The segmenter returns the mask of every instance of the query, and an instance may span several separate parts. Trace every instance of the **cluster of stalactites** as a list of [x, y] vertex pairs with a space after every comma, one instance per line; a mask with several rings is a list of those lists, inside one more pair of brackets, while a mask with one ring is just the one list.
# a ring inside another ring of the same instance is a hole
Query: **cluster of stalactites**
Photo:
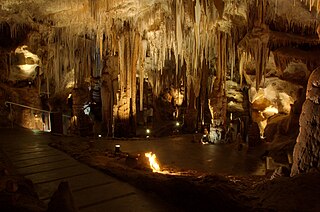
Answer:
[[[153, 85], [153, 90], [157, 96], [161, 88], [163, 88], [169, 83], [165, 81], [173, 79], [167, 76], [169, 72], [165, 72], [161, 69], [165, 66], [165, 61], [175, 60], [175, 83], [176, 89], [183, 85], [187, 93], [186, 98], [190, 97], [192, 91], [196, 98], [199, 96], [202, 78], [203, 66], [206, 66], [214, 72], [215, 77], [209, 77], [207, 82], [209, 94], [215, 90], [221, 90], [225, 89], [225, 84], [228, 74], [233, 81], [236, 69], [237, 45], [239, 34], [237, 30], [222, 31], [218, 23], [219, 15], [218, 11], [212, 2], [196, 0], [188, 2], [189, 4], [184, 1], [176, 1], [172, 11], [174, 18], [168, 24], [164, 23], [157, 32], [148, 32], [148, 36], [150, 51], [150, 56], [152, 59], [152, 65], [158, 72], [154, 71], [149, 74], [149, 81]], [[193, 14], [192, 18], [185, 14]], [[188, 105], [190, 99], [186, 99]], [[174, 23], [173, 27], [171, 23]]]
[[[94, 39], [85, 39], [78, 36], [73, 36], [68, 32], [68, 28], [62, 29], [64, 33], [56, 33], [55, 38], [59, 41], [50, 45], [52, 54], [51, 61], [53, 65], [49, 67], [51, 75], [55, 75], [55, 81], [59, 82], [62, 75], [61, 70], [71, 69], [75, 69], [75, 86], [82, 83], [81, 81], [90, 74], [90, 70], [93, 70], [96, 65], [94, 61], [98, 61], [102, 60], [103, 50], [108, 47], [108, 51], [119, 55], [119, 78], [120, 90], [125, 90], [128, 86], [128, 79], [132, 78], [128, 70], [138, 69], [137, 73], [140, 77], [140, 92], [143, 92], [143, 83], [145, 75], [145, 63], [147, 47], [150, 51], [149, 53], [152, 63], [152, 69], [158, 72], [154, 76], [161, 76], [165, 62], [174, 58], [176, 66], [175, 71], [176, 76], [180, 73], [182, 67], [185, 67], [185, 76], [180, 75], [180, 79], [176, 77], [176, 85], [179, 88], [181, 83], [187, 87], [191, 87], [192, 82], [193, 91], [197, 97], [200, 91], [201, 71], [204, 64], [210, 67], [214, 67], [215, 58], [223, 58], [225, 62], [217, 68], [216, 74], [220, 75], [224, 75], [228, 68], [227, 63], [231, 69], [232, 78], [234, 73], [236, 54], [236, 48], [235, 41], [229, 35], [226, 48], [230, 48], [231, 55], [220, 55], [222, 51], [216, 50], [221, 46], [219, 37], [219, 29], [217, 29], [217, 21], [219, 18], [219, 13], [215, 6], [214, 2], [209, 0], [191, 0], [187, 1], [179, 0], [167, 0], [164, 4], [168, 4], [167, 10], [163, 10], [159, 4], [155, 4], [153, 12], [147, 20], [138, 20], [134, 18], [127, 18], [123, 20], [118, 17], [106, 16], [113, 14], [112, 10], [123, 1], [109, 0], [101, 0], [99, 1], [89, 0], [88, 5], [89, 11], [97, 24], [95, 30]], [[156, 95], [160, 93], [163, 81], [161, 80], [155, 80], [153, 84], [153, 90]], [[150, 24], [153, 20], [155, 26], [157, 19], [166, 20], [161, 22], [157, 30], [149, 30]], [[136, 51], [136, 46], [140, 46], [137, 58], [133, 57], [133, 52]], [[139, 34], [139, 39], [135, 39], [136, 34]], [[129, 94], [128, 98], [132, 97], [131, 91]], [[104, 47], [105, 39], [108, 44]], [[128, 29], [125, 25], [131, 26]], [[137, 63], [139, 67], [135, 67]], [[141, 44], [134, 44], [138, 42]]]
[[[193, 83], [194, 91], [197, 97], [199, 92], [198, 85], [200, 86], [201, 69], [204, 63], [210, 67], [214, 67], [214, 62], [218, 55], [217, 46], [219, 41], [217, 35], [220, 29], [219, 28], [218, 20], [222, 13], [220, 8], [217, 9], [214, 1], [206, 0], [174, 0], [160, 1], [155, 3], [151, 13], [143, 19], [126, 17], [125, 19], [116, 16], [112, 18], [113, 10], [122, 4], [125, 5], [126, 1], [104, 0], [97, 1], [89, 0], [89, 7], [92, 14], [97, 22], [97, 37], [105, 32], [105, 36], [109, 43], [108, 47], [114, 54], [119, 51], [118, 46], [130, 45], [121, 42], [129, 42], [128, 39], [124, 39], [119, 36], [127, 30], [124, 25], [129, 25], [148, 41], [149, 56], [150, 56], [153, 70], [160, 72], [160, 78], [166, 61], [175, 60], [176, 87], [180, 87], [180, 82], [182, 79], [185, 86], [190, 87], [190, 83]], [[233, 39], [232, 42], [228, 42], [228, 47], [231, 51], [230, 57], [226, 55], [226, 59], [230, 63], [232, 79], [234, 71], [236, 55], [235, 54], [236, 46]], [[153, 85], [155, 94], [158, 95], [162, 87], [159, 80]], [[143, 59], [139, 57], [139, 71], [144, 69], [145, 53]], [[185, 76], [178, 77], [180, 69], [185, 66]], [[122, 73], [124, 69], [120, 69], [120, 80]], [[140, 4], [145, 4], [147, 1], [142, 0]], [[146, 74], [139, 73], [142, 78]], [[150, 26], [158, 26], [154, 28], [150, 29]], [[108, 7], [107, 12], [102, 10]], [[153, 5], [149, 1], [148, 5]], [[120, 65], [122, 59], [119, 58]], [[96, 40], [101, 42], [101, 39]]]
[[[133, 29], [127, 28], [119, 37], [118, 42], [118, 46], [116, 47], [118, 54], [119, 67], [118, 78], [119, 87], [118, 100], [117, 98], [118, 105], [125, 107], [124, 111], [128, 111], [128, 113], [124, 113], [118, 114], [120, 119], [129, 119], [129, 110], [134, 116], [136, 112], [135, 104], [129, 104], [136, 102], [136, 98], [137, 86], [136, 88], [137, 79], [136, 77], [138, 73], [140, 77], [140, 96], [143, 96], [144, 69], [142, 65], [138, 71], [138, 64], [142, 63], [144, 59], [142, 55], [146, 53], [146, 45], [140, 34]], [[140, 103], [140, 110], [143, 109]], [[142, 103], [142, 100], [139, 101]]]
[[[79, 36], [74, 35], [70, 27], [65, 27], [61, 28], [53, 28], [50, 39], [48, 44], [49, 50], [47, 66], [44, 71], [45, 75], [48, 79], [52, 79], [55, 83], [55, 92], [63, 91], [68, 84], [68, 87], [78, 87], [82, 85], [88, 79], [92, 76], [96, 77], [100, 75], [101, 69], [101, 58], [99, 48], [96, 44], [101, 42], [99, 41], [95, 42], [94, 40], [89, 39], [85, 37]], [[66, 82], [66, 74], [70, 74], [72, 71], [73, 77], [72, 82]]]
[[267, 0], [263, 0], [259, 1], [257, 0], [251, 9], [253, 13], [249, 14], [250, 18], [254, 20], [252, 28], [240, 42], [239, 41], [238, 48], [239, 68], [240, 82], [240, 86], [242, 86], [243, 80], [242, 78], [244, 73], [243, 68], [245, 61], [250, 57], [254, 58], [255, 63], [256, 75], [255, 73], [256, 79], [256, 90], [261, 86], [262, 79], [266, 78], [265, 77], [265, 71], [266, 63], [268, 59], [269, 55], [269, 29], [266, 24], [267, 10]]
[[13, 39], [18, 39], [25, 34], [26, 31], [30, 29], [30, 26], [24, 23], [15, 23], [1, 22], [0, 25], [0, 34], [7, 35], [9, 30], [10, 32], [10, 38]]
[[[320, 13], [320, 0], [301, 0], [301, 2], [302, 2], [309, 6], [309, 10], [311, 11], [313, 7], [316, 9], [317, 13]], [[295, 1], [297, 0], [294, 0], [294, 5], [295, 3]]]
[[[148, 37], [150, 48], [150, 56], [151, 56], [154, 69], [158, 70], [161, 74], [163, 73], [162, 69], [166, 61], [174, 59], [176, 64], [175, 71], [176, 78], [175, 82], [177, 87], [181, 87], [180, 86], [181, 79], [187, 88], [193, 87], [195, 95], [199, 95], [199, 89], [201, 78], [201, 69], [203, 64], [205, 63], [209, 66], [211, 65], [212, 59], [216, 57], [216, 50], [217, 41], [215, 25], [218, 19], [218, 13], [212, 1], [202, 1], [198, 0], [192, 1], [186, 1], [178, 0], [176, 1], [170, 1], [173, 5], [171, 13], [174, 18], [163, 24], [158, 31], [148, 33]], [[185, 72], [186, 76], [179, 75], [181, 73], [180, 69], [185, 66], [186, 70]], [[156, 86], [157, 91], [160, 86]], [[178, 80], [178, 76], [182, 78]]]

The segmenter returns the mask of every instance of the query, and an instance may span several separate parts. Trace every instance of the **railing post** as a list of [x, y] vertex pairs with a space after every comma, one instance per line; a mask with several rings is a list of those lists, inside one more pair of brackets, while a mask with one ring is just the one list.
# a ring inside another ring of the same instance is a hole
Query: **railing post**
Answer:
[[49, 121], [48, 125], [49, 127], [48, 131], [51, 132], [51, 116], [50, 118], [51, 114], [52, 113], [48, 112], [48, 123]]

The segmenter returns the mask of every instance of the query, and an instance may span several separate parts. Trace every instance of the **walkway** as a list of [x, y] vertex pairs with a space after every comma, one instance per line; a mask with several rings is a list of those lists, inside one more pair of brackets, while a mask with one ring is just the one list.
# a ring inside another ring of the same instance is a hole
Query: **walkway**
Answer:
[[81, 212], [102, 211], [146, 211], [150, 212], [155, 211], [177, 211], [173, 207], [158, 199], [155, 195], [143, 192], [126, 183], [104, 174], [98, 171], [76, 161], [67, 155], [47, 145], [50, 139], [50, 135], [19, 129], [0, 129], [0, 148], [3, 150], [18, 172], [33, 181], [40, 199], [47, 203], [61, 181], [68, 181], [72, 190], [75, 202]]

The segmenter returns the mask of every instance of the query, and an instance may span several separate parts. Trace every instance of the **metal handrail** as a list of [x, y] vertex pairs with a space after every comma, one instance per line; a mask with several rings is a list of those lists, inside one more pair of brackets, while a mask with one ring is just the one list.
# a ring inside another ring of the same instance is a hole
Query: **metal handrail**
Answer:
[[20, 104], [8, 101], [5, 101], [5, 105], [7, 106], [8, 104], [13, 105], [15, 105], [26, 108], [39, 111], [41, 112], [50, 113], [54, 113], [50, 111], [49, 111], [36, 108], [25, 105]]
[[[51, 123], [50, 114], [54, 112], [49, 111], [36, 108], [25, 105], [20, 104], [8, 101], [5, 101], [5, 105], [6, 107], [9, 103], [10, 107], [10, 112], [12, 117], [12, 110], [11, 105], [14, 105], [26, 108], [33, 110], [39, 111], [42, 112], [47, 113], [49, 114], [48, 119], [49, 119], [49, 123], [47, 124], [49, 124], [48, 128], [49, 126], [49, 131], [51, 131]], [[14, 125], [13, 126], [14, 122], [12, 118], [12, 129]]]

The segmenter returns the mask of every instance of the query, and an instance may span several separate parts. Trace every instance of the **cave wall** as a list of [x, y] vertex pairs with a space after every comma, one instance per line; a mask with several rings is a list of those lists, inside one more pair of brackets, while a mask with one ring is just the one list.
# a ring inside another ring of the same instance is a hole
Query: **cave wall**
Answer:
[[302, 173], [306, 173], [314, 171], [319, 171], [320, 165], [320, 97], [320, 67], [319, 69], [314, 70], [310, 76], [307, 87], [306, 99], [303, 105], [302, 110], [300, 117], [299, 123], [300, 127], [300, 131], [294, 148], [293, 157], [293, 164], [291, 172], [291, 176]]

